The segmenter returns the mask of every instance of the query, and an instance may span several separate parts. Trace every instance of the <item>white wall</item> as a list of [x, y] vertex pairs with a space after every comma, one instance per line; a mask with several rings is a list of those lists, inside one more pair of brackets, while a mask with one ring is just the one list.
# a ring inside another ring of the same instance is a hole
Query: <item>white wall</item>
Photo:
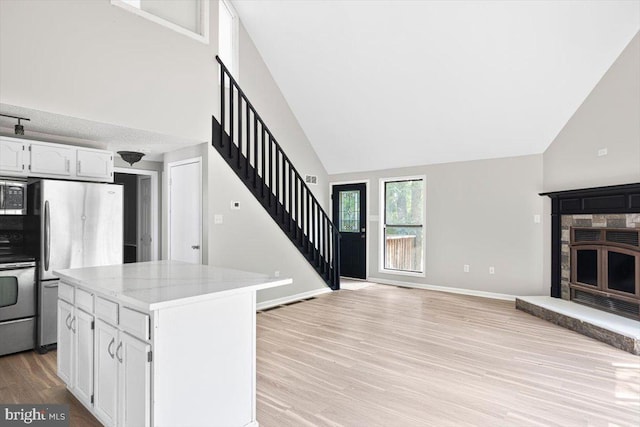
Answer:
[[199, 42], [110, 4], [108, 0], [79, 1], [59, 0], [4, 1], [0, 2], [0, 102], [47, 112], [160, 133], [203, 142], [209, 139], [210, 117], [216, 106], [217, 63], [214, 58], [217, 48], [217, 7], [210, 8], [216, 30], [211, 32], [209, 45]]
[[[164, 154], [163, 168], [172, 161], [201, 156], [203, 160], [203, 260], [212, 264], [242, 268], [293, 277], [295, 285], [259, 294], [260, 301], [327, 287], [249, 193], [211, 146], [211, 116], [219, 111], [218, 65], [216, 61], [218, 30], [218, 4], [213, 0], [210, 5], [210, 44], [201, 43], [113, 5], [107, 0], [84, 1], [58, 0], [0, 1], [0, 103], [168, 135], [203, 143]], [[248, 35], [241, 26], [239, 39], [241, 84], [280, 143], [301, 173], [317, 174], [320, 184], [313, 189], [321, 204], [327, 204], [327, 174]], [[225, 213], [231, 199], [243, 201], [243, 209], [227, 216], [228, 221], [213, 229], [213, 213]], [[167, 181], [163, 173], [162, 192], [162, 232], [167, 233]], [[162, 253], [166, 258], [168, 248], [163, 238]]]
[[[380, 216], [379, 178], [426, 175], [426, 222], [425, 226], [426, 252], [426, 276], [421, 278], [379, 272], [378, 252], [380, 243], [379, 220], [368, 222], [369, 238], [368, 254], [370, 261], [368, 278], [373, 281], [379, 279], [514, 295], [548, 295], [547, 281], [544, 277], [543, 240], [544, 223], [534, 223], [534, 215], [539, 215], [544, 222], [544, 199], [538, 195], [542, 188], [542, 154], [517, 157], [444, 164], [329, 176], [331, 183], [370, 179], [370, 215]], [[463, 264], [470, 264], [470, 273], [463, 273]], [[495, 275], [489, 275], [489, 266], [495, 266]]]
[[239, 84], [269, 128], [276, 139], [293, 162], [296, 168], [301, 175], [309, 174], [318, 176], [318, 184], [309, 187], [324, 209], [328, 204], [327, 192], [328, 176], [325, 169], [300, 125], [247, 32], [244, 27], [240, 24], [239, 35]]
[[[292, 277], [294, 282], [291, 286], [259, 291], [257, 301], [262, 302], [326, 289], [326, 285], [286, 236], [216, 151], [209, 146], [209, 190], [210, 194], [209, 215], [219, 214], [223, 216], [223, 224], [214, 225], [211, 220], [209, 263], [250, 270], [272, 275], [278, 270], [281, 277]], [[240, 25], [239, 34], [239, 84], [296, 167], [301, 174], [317, 174], [319, 184], [311, 188], [320, 203], [326, 207], [328, 200], [327, 173], [297, 121], [245, 29]], [[231, 201], [241, 201], [241, 210], [230, 210]]]
[[[555, 191], [640, 182], [640, 32], [636, 35], [603, 77], [544, 153], [544, 191]], [[609, 151], [607, 156], [598, 156], [598, 150], [605, 148]]]

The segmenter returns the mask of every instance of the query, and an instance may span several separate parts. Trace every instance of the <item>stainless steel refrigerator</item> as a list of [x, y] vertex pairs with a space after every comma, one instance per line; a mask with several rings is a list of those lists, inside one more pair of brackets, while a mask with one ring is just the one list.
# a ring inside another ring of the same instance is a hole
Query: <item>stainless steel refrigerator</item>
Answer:
[[38, 337], [37, 348], [42, 352], [57, 341], [57, 294], [58, 280], [53, 274], [53, 270], [119, 264], [123, 263], [123, 194], [122, 185], [49, 180], [40, 180], [30, 184], [28, 189], [29, 201], [29, 209], [37, 234], [38, 256]]

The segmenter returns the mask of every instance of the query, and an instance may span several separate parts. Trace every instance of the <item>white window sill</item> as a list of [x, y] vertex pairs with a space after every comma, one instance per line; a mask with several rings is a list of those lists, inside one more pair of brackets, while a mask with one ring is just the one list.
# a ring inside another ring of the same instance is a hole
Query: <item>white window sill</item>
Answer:
[[422, 278], [426, 277], [426, 273], [424, 272], [417, 272], [398, 270], [392, 270], [382, 268], [378, 270], [379, 273], [391, 275], [409, 276], [412, 277], [422, 277]]

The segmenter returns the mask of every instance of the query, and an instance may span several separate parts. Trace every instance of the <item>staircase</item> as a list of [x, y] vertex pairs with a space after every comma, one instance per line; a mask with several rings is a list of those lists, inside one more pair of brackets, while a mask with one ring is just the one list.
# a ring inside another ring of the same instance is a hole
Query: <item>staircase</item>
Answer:
[[289, 239], [314, 268], [331, 289], [336, 290], [340, 289], [339, 254], [339, 244], [340, 234], [305, 182], [238, 84], [219, 57], [216, 56], [220, 69], [220, 97], [221, 101], [220, 122], [212, 116], [212, 145], [261, 204]]

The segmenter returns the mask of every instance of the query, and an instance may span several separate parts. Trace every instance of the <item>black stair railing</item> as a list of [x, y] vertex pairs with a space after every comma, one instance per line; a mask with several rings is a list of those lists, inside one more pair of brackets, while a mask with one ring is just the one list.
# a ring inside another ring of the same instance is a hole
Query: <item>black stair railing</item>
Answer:
[[339, 246], [340, 234], [307, 185], [305, 181], [281, 147], [256, 110], [220, 58], [215, 56], [220, 66], [220, 97], [221, 101], [220, 122], [212, 117], [212, 144], [285, 233], [332, 289], [339, 289], [340, 283], [339, 260]]

